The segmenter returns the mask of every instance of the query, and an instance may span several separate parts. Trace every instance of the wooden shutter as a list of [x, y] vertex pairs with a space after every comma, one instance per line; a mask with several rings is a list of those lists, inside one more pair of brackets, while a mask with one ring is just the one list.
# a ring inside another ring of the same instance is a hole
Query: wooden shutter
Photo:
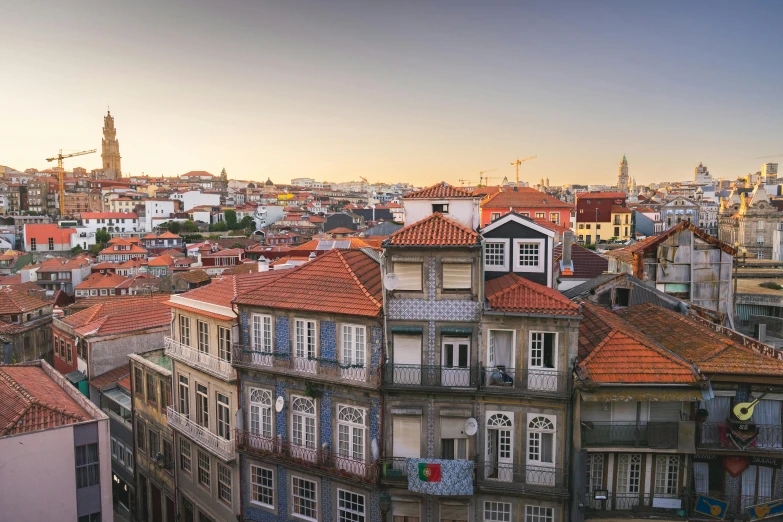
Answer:
[[472, 281], [471, 273], [472, 271], [472, 264], [465, 263], [463, 264], [450, 263], [450, 264], [445, 263], [442, 265], [443, 269], [443, 289], [448, 290], [470, 290]]
[[421, 418], [418, 416], [395, 416], [393, 419], [393, 457], [418, 458], [422, 455], [420, 451], [422, 438], [421, 429]]
[[404, 291], [422, 291], [422, 263], [395, 262], [393, 265], [394, 269], [394, 273], [398, 276], [398, 285], [397, 290]]

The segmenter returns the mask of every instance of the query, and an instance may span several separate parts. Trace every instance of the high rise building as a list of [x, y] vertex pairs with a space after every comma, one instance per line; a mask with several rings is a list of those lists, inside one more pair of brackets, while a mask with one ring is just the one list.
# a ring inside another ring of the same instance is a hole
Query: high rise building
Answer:
[[121, 167], [121, 157], [119, 151], [119, 143], [116, 137], [116, 130], [114, 124], [114, 119], [108, 110], [104, 119], [102, 146], [102, 164], [106, 177], [112, 179], [120, 179], [122, 174]]
[[694, 170], [694, 183], [701, 185], [710, 185], [713, 183], [713, 179], [706, 166], [705, 166], [700, 162], [698, 166]]
[[777, 184], [778, 163], [764, 163], [762, 166], [761, 173], [763, 182], [768, 185], [772, 185]]
[[618, 170], [618, 179], [617, 186], [618, 190], [624, 192], [628, 194], [630, 189], [629, 180], [628, 163], [626, 157], [624, 155], [619, 165]]

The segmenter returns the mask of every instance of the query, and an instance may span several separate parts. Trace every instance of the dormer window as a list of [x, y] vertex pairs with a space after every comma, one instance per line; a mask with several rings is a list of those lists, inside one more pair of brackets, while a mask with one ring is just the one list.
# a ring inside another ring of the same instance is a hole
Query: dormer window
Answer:
[[449, 204], [447, 203], [441, 203], [439, 204], [434, 204], [432, 205], [432, 209], [433, 213], [437, 212], [443, 214], [448, 214], [449, 210]]
[[484, 265], [486, 271], [496, 271], [507, 272], [509, 269], [508, 259], [509, 239], [486, 239], [484, 249]]
[[513, 271], [518, 272], [545, 272], [545, 266], [544, 239], [519, 239], [514, 241], [514, 264]]

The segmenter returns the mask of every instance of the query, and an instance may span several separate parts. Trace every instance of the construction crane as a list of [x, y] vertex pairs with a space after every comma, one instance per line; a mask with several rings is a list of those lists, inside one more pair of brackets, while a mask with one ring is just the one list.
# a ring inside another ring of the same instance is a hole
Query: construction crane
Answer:
[[365, 183], [369, 184], [368, 180], [366, 179], [368, 178], [362, 177], [360, 175], [360, 180], [364, 182]]
[[537, 158], [537, 156], [531, 156], [520, 160], [519, 158], [514, 162], [511, 163], [512, 166], [516, 166], [516, 177], [515, 186], [514, 190], [517, 191], [518, 189], [519, 177], [519, 165], [524, 162]]
[[60, 218], [64, 217], [64, 197], [65, 193], [64, 186], [64, 177], [63, 160], [69, 158], [93, 153], [97, 152], [97, 149], [93, 149], [86, 151], [82, 151], [64, 155], [62, 153], [62, 149], [60, 149], [57, 156], [45, 159], [50, 162], [57, 160], [58, 168], [58, 182], [59, 206]]
[[466, 186], [470, 184], [470, 180], [462, 179], [457, 180], [459, 181], [462, 187]]
[[484, 178], [484, 174], [498, 170], [497, 168], [493, 169], [478, 172], [480, 180], [478, 185], [482, 185], [485, 183], [483, 183], [486, 178], [486, 180], [490, 179], [488, 177]]

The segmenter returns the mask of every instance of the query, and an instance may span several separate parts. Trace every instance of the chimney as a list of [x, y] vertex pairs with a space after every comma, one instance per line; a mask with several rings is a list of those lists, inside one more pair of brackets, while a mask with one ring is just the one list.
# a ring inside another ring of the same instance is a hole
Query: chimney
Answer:
[[573, 275], [573, 264], [571, 254], [572, 248], [574, 241], [574, 236], [573, 232], [569, 230], [563, 234], [562, 250], [562, 254], [560, 262], [560, 271], [562, 275]]
[[268, 260], [263, 256], [261, 256], [258, 261], [258, 272], [264, 272], [269, 271], [270, 267], [270, 265], [269, 260]]

